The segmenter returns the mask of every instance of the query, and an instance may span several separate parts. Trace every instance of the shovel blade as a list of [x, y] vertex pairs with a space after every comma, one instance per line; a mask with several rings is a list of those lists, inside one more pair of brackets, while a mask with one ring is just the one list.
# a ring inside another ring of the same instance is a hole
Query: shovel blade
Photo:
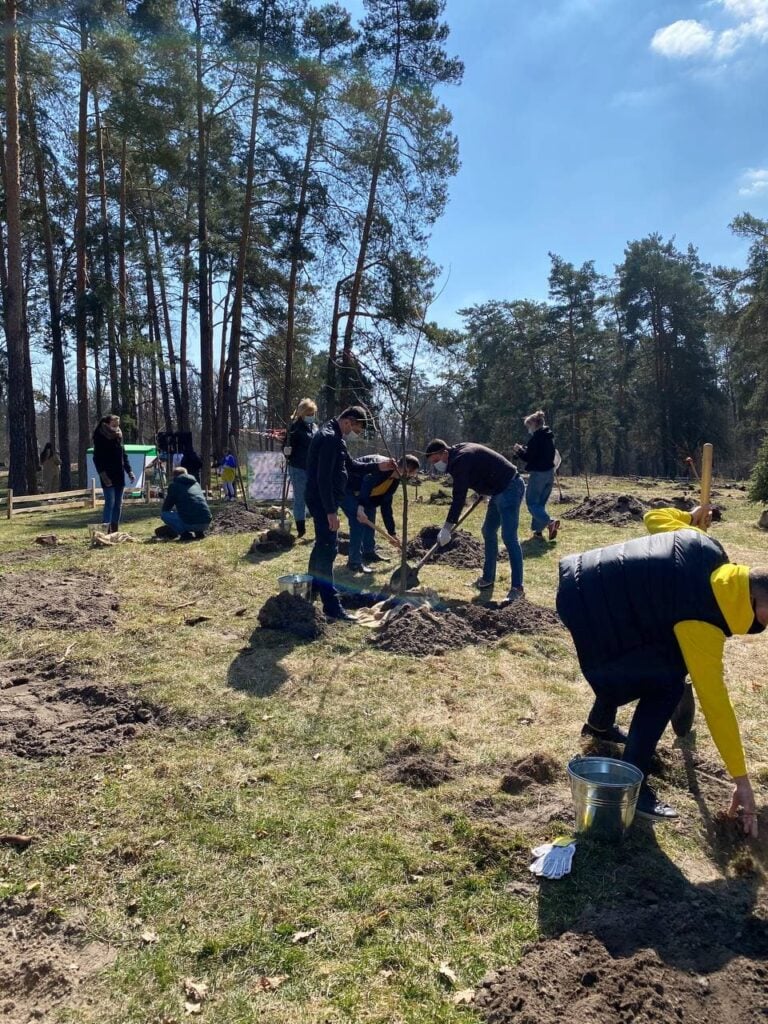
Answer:
[[406, 590], [419, 585], [419, 580], [418, 571], [409, 566], [404, 569], [399, 568], [394, 571], [390, 579], [390, 588], [397, 589], [401, 588]]

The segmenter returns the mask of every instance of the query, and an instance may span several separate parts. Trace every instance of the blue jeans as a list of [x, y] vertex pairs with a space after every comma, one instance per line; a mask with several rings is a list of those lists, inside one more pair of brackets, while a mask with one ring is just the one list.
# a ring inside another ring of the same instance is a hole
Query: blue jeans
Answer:
[[525, 492], [525, 485], [519, 473], [509, 484], [504, 491], [490, 498], [482, 530], [485, 546], [485, 558], [482, 576], [489, 581], [494, 581], [496, 577], [498, 550], [498, 532], [500, 527], [503, 540], [509, 555], [513, 587], [523, 587], [523, 555], [518, 536], [519, 514], [521, 505]]
[[546, 509], [546, 503], [549, 498], [553, 487], [555, 470], [551, 469], [546, 471], [530, 471], [526, 491], [526, 503], [532, 518], [531, 527], [534, 532], [540, 533], [547, 527], [552, 520]]
[[297, 467], [289, 466], [288, 470], [293, 490], [293, 504], [292, 508], [295, 521], [305, 521], [306, 517], [305, 500], [305, 496], [307, 476], [306, 470]]
[[[362, 562], [364, 554], [372, 554], [375, 550], [375, 532], [370, 527], [360, 524], [357, 520], [357, 511], [359, 503], [357, 496], [353, 495], [346, 495], [342, 502], [342, 508], [348, 519], [350, 532], [349, 553], [348, 560], [350, 564], [358, 565]], [[370, 520], [374, 521], [375, 509], [366, 508], [366, 514]]]
[[120, 523], [124, 486], [112, 486], [108, 487], [104, 486], [103, 491], [104, 499], [103, 524], [111, 524], [116, 526]]
[[181, 534], [186, 532], [205, 533], [210, 524], [187, 524], [175, 510], [169, 511], [162, 511], [160, 515], [162, 522], [177, 533]]

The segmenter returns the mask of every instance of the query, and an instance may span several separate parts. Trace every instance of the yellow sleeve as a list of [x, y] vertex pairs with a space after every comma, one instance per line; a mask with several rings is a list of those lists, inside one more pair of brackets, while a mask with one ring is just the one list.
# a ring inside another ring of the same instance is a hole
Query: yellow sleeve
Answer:
[[647, 512], [644, 516], [644, 523], [648, 532], [652, 534], [671, 531], [686, 527], [691, 528], [691, 513], [673, 508], [655, 508]]
[[713, 740], [731, 777], [746, 775], [746, 764], [738, 725], [723, 678], [723, 655], [725, 639], [723, 632], [711, 624], [693, 620], [686, 620], [675, 625], [674, 631]]

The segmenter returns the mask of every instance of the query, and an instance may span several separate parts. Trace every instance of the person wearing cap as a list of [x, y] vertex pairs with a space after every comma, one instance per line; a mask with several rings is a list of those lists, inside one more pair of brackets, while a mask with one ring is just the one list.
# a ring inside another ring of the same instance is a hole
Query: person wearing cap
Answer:
[[367, 523], [375, 523], [377, 509], [381, 511], [384, 526], [391, 540], [399, 545], [393, 511], [393, 500], [403, 475], [413, 479], [419, 472], [420, 464], [418, 457], [410, 454], [405, 456], [393, 470], [392, 461], [385, 456], [374, 454], [356, 459], [356, 466], [365, 466], [364, 471], [356, 468], [349, 473], [346, 495], [342, 506], [349, 520], [350, 536], [348, 563], [347, 568], [354, 573], [371, 573], [369, 566], [378, 562], [390, 562], [389, 558], [378, 553], [375, 546], [375, 530]]
[[[738, 723], [724, 682], [723, 657], [726, 637], [762, 632], [768, 622], [768, 569], [732, 564], [720, 544], [703, 532], [711, 511], [700, 506], [689, 513], [670, 508], [652, 510], [644, 517], [649, 536], [569, 556], [560, 561], [557, 611], [574, 639], [581, 671], [596, 696], [583, 733], [624, 744], [623, 760], [638, 767], [644, 774], [636, 814], [661, 821], [679, 817], [676, 811], [656, 796], [646, 779], [658, 741], [680, 702], [688, 673], [710, 732], [734, 784], [728, 814], [739, 817], [744, 833], [757, 835], [755, 799], [747, 770]], [[617, 707], [637, 702], [627, 735], [615, 725]]]
[[[309, 561], [308, 572], [313, 578], [313, 592], [319, 595], [327, 618], [340, 621], [355, 621], [343, 608], [334, 584], [333, 567], [338, 550], [339, 508], [344, 500], [350, 469], [364, 472], [366, 465], [350, 458], [345, 440], [350, 434], [361, 435], [365, 428], [367, 418], [365, 410], [358, 406], [349, 406], [338, 417], [328, 420], [314, 434], [310, 442], [307, 458], [306, 504], [314, 523], [315, 538]], [[394, 462], [388, 461], [389, 468], [394, 469]]]
[[438, 534], [438, 541], [442, 547], [449, 542], [452, 531], [460, 517], [469, 489], [490, 499], [482, 528], [485, 548], [483, 572], [474, 585], [480, 590], [494, 587], [497, 567], [499, 529], [509, 556], [512, 582], [506, 599], [513, 601], [523, 596], [523, 555], [518, 536], [519, 514], [525, 491], [525, 485], [515, 466], [500, 454], [483, 445], [465, 442], [449, 446], [442, 439], [435, 439], [426, 446], [426, 461], [439, 472], [449, 474], [453, 480], [452, 500], [445, 523]]

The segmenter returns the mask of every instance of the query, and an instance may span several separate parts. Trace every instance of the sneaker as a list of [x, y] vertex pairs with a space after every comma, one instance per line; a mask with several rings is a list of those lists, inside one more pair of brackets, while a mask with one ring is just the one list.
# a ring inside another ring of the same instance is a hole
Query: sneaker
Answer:
[[342, 607], [338, 612], [326, 613], [325, 617], [328, 622], [334, 622], [353, 623], [357, 621], [355, 617], [347, 612]]
[[383, 563], [390, 563], [392, 559], [385, 555], [381, 554], [377, 551], [369, 553], [363, 553], [363, 561], [368, 564]]
[[492, 588], [494, 585], [495, 581], [487, 579], [481, 576], [474, 582], [473, 586], [478, 589], [481, 590]]
[[618, 744], [626, 744], [628, 737], [626, 733], [615, 724], [604, 730], [600, 730], [586, 722], [582, 727], [581, 734], [582, 738], [593, 738]]
[[534, 540], [542, 540], [544, 539], [543, 534], [542, 532], [538, 531], [534, 531], [532, 534], [531, 539]]
[[347, 563], [347, 570], [355, 574], [372, 574], [374, 570], [361, 563]]
[[560, 520], [552, 520], [548, 525], [548, 535], [550, 542], [556, 539], [560, 526]]
[[174, 539], [179, 536], [172, 528], [164, 524], [155, 529], [154, 534], [158, 539]]
[[203, 531], [195, 531], [195, 538], [198, 540], [203, 540], [205, 537], [205, 532]]
[[679, 815], [677, 811], [660, 799], [650, 787], [645, 785], [640, 789], [635, 815], [657, 821], [669, 821], [677, 819]]
[[524, 588], [522, 587], [511, 587], [507, 595], [506, 600], [508, 603], [512, 603], [517, 600], [521, 599], [525, 597]]
[[191, 542], [196, 540], [196, 536], [194, 532], [186, 531], [180, 535], [180, 542], [185, 543]]

